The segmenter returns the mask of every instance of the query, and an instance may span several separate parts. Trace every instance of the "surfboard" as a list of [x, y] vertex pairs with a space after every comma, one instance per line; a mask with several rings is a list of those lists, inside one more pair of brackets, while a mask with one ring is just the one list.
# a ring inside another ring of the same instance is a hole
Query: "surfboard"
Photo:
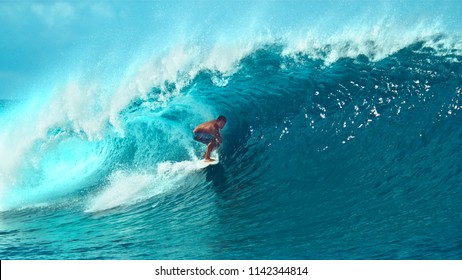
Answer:
[[216, 158], [210, 158], [215, 160], [213, 161], [206, 161], [202, 159], [203, 160], [200, 160], [199, 164], [200, 168], [204, 168], [211, 165], [215, 165], [219, 163], [219, 161], [218, 157]]
[[205, 161], [204, 159], [200, 159], [198, 164], [200, 168], [204, 168], [211, 165], [215, 165], [219, 163], [219, 157], [218, 152], [217, 154], [215, 150], [211, 155], [211, 159], [213, 159], [213, 161]]

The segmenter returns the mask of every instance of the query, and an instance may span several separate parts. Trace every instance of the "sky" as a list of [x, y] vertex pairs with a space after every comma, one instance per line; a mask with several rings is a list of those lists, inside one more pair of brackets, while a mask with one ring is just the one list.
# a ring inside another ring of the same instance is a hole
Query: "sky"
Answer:
[[[119, 40], [127, 40], [127, 34], [132, 31], [123, 24], [134, 11], [141, 19], [147, 11], [140, 9], [135, 12], [136, 8], [129, 5], [114, 5], [110, 2], [102, 2], [84, 1], [80, 2], [26, 1], [0, 1], [0, 32], [1, 36], [0, 45], [0, 81], [1, 85], [0, 98], [17, 98], [29, 91], [31, 85], [45, 83], [42, 79], [47, 79], [50, 71], [60, 71], [66, 63], [73, 64], [72, 59], [79, 56], [79, 52], [93, 53], [109, 47]], [[135, 39], [136, 35], [130, 37]]]
[[140, 57], [140, 53], [147, 55], [155, 50], [165, 49], [173, 43], [189, 38], [205, 43], [209, 40], [240, 37], [242, 33], [263, 32], [269, 29], [281, 29], [300, 30], [301, 26], [322, 26], [325, 31], [347, 25], [365, 15], [371, 18], [376, 14], [387, 13], [403, 20], [403, 25], [420, 18], [442, 18], [455, 30], [461, 30], [456, 26], [462, 26], [462, 1], [419, 1], [415, 0], [403, 1], [369, 1], [365, 0], [311, 1], [294, 0], [288, 1], [241, 0], [221, 1], [200, 0], [170, 1], [68, 1], [0, 0], [0, 99], [22, 99], [41, 90], [50, 88], [60, 80], [64, 80], [85, 68], [104, 65], [118, 71]]

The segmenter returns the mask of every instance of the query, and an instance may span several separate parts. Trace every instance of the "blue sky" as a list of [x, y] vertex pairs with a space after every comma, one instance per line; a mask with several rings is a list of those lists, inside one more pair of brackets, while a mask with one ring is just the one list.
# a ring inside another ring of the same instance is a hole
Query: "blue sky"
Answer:
[[166, 3], [162, 3], [145, 1], [120, 1], [116, 2], [106, 1], [101, 2], [95, 1], [0, 1], [0, 85], [0, 99], [7, 98], [20, 99], [38, 87], [48, 84], [60, 74], [72, 72], [72, 67], [78, 68], [82, 64], [88, 67], [102, 59], [110, 52], [119, 52], [121, 61], [127, 57], [133, 49], [143, 45], [145, 41], [154, 40], [150, 35], [154, 35], [165, 40], [169, 38], [165, 28], [167, 22], [172, 22], [173, 12], [169, 11], [173, 6]]

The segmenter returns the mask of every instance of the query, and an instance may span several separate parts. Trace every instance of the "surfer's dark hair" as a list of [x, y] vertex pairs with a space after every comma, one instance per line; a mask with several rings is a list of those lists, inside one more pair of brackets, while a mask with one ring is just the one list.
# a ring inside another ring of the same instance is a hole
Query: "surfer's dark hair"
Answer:
[[227, 120], [225, 119], [227, 118], [222, 115], [220, 115], [217, 119], [217, 121], [221, 121], [226, 122]]

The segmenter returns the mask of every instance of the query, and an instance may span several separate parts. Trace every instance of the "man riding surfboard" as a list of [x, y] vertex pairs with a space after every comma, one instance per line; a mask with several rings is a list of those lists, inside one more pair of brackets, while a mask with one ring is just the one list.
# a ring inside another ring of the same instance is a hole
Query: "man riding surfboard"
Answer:
[[222, 142], [222, 138], [219, 132], [220, 128], [222, 130], [226, 123], [226, 118], [223, 116], [219, 116], [216, 120], [212, 120], [201, 124], [196, 127], [193, 131], [194, 135], [194, 140], [202, 143], [207, 145], [206, 153], [203, 156], [205, 162], [210, 162], [215, 160], [210, 157], [211, 152], [215, 150], [219, 147]]

